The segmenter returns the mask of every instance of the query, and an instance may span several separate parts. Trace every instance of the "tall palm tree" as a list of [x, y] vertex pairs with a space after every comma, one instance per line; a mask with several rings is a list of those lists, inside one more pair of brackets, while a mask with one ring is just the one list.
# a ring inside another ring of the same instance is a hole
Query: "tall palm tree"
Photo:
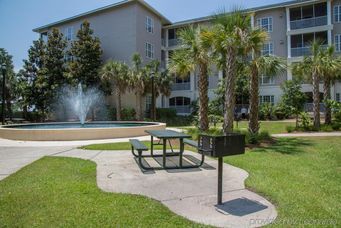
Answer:
[[[171, 86], [173, 81], [173, 77], [171, 76], [167, 70], [161, 72], [159, 68], [161, 63], [157, 60], [153, 60], [148, 64], [146, 66], [148, 73], [154, 75], [154, 90], [155, 94], [153, 104], [155, 105], [152, 108], [154, 116], [154, 120], [156, 117], [156, 100], [161, 94], [166, 96], [170, 96], [171, 92]], [[149, 86], [148, 91], [151, 93], [152, 89], [151, 87], [152, 83], [148, 83]]]
[[135, 53], [132, 57], [132, 66], [130, 72], [130, 88], [135, 92], [136, 98], [136, 119], [139, 120], [143, 120], [143, 109], [142, 104], [143, 106], [143, 100], [148, 82], [148, 75], [145, 68], [142, 67], [142, 61], [141, 57], [139, 53]]
[[121, 95], [124, 94], [128, 86], [129, 73], [128, 69], [129, 69], [127, 65], [123, 63], [119, 62], [116, 62], [112, 60], [109, 60], [106, 64], [102, 66], [100, 73], [100, 75], [101, 79], [109, 84], [112, 88], [115, 95], [116, 105], [116, 118], [118, 121], [121, 120], [121, 111], [122, 107], [121, 100]]
[[232, 132], [233, 130], [234, 113], [235, 105], [235, 85], [237, 74], [238, 69], [237, 64], [238, 57], [241, 51], [244, 47], [246, 43], [246, 34], [248, 34], [250, 29], [250, 16], [243, 14], [241, 10], [235, 10], [230, 13], [221, 13], [215, 16], [213, 31], [209, 34], [208, 38], [212, 43], [214, 52], [221, 56], [225, 61], [225, 66], [223, 69], [225, 72], [225, 87], [224, 122], [223, 129], [224, 133]]
[[313, 107], [314, 129], [320, 129], [320, 95], [319, 86], [320, 80], [324, 70], [323, 61], [323, 53], [320, 41], [317, 40], [311, 43], [311, 56], [305, 56], [302, 62], [296, 63], [298, 64], [293, 65], [293, 73], [300, 76], [306, 77], [312, 81], [313, 91]]
[[204, 38], [208, 32], [206, 28], [198, 26], [197, 28], [191, 27], [185, 28], [180, 31], [178, 35], [181, 45], [181, 49], [175, 51], [171, 58], [170, 67], [170, 71], [179, 75], [183, 77], [188, 77], [189, 72], [194, 71], [198, 68], [199, 74], [198, 86], [199, 90], [199, 128], [201, 131], [205, 131], [209, 129], [208, 111], [208, 104], [209, 100], [208, 95], [208, 75], [210, 63], [210, 45]]
[[[327, 101], [331, 99], [331, 84], [333, 84], [337, 78], [340, 78], [340, 70], [339, 70], [341, 66], [340, 58], [337, 58], [334, 54], [335, 51], [334, 46], [330, 46], [325, 50], [324, 50], [322, 54], [323, 54], [322, 60], [323, 64], [323, 74], [321, 75], [324, 83], [324, 96], [325, 104], [327, 104], [326, 100]], [[331, 112], [331, 108], [327, 105], [325, 105], [325, 124], [331, 124], [332, 120]]]
[[252, 53], [252, 58], [247, 67], [250, 74], [250, 109], [249, 128], [249, 132], [253, 134], [258, 134], [259, 130], [258, 114], [259, 112], [259, 78], [261, 75], [274, 76], [279, 73], [286, 69], [283, 59], [279, 57], [269, 55], [265, 56], [261, 56], [261, 51], [264, 44], [268, 37], [267, 32], [261, 29], [257, 28], [253, 30], [250, 30], [250, 32], [247, 36], [248, 41], [245, 47], [246, 55]]

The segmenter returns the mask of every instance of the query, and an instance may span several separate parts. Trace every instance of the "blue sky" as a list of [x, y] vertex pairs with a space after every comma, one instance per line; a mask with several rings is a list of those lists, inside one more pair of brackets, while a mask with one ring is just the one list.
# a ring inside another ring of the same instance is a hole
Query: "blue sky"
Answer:
[[[0, 0], [0, 47], [6, 49], [13, 57], [15, 68], [17, 70], [21, 68], [23, 59], [27, 58], [27, 51], [33, 40], [37, 39], [38, 35], [32, 31], [32, 29], [58, 20], [114, 3], [121, 0], [57, 0], [53, 1], [47, 0]], [[145, 0], [161, 13], [173, 22], [210, 15], [218, 10], [223, 8], [228, 9], [236, 5], [244, 8], [248, 8], [258, 6], [274, 3], [285, 2], [284, 0]]]

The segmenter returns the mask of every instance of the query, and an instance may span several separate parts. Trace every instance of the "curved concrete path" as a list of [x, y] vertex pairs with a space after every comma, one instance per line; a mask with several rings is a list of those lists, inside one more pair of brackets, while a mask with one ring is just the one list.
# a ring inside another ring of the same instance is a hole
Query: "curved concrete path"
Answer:
[[[144, 172], [140, 169], [130, 151], [90, 151], [75, 149], [54, 155], [54, 156], [73, 157], [91, 160], [97, 163], [97, 183], [100, 189], [108, 192], [138, 194], [152, 198], [161, 202], [174, 212], [193, 221], [204, 224], [222, 227], [254, 227], [268, 224], [278, 216], [274, 206], [269, 201], [245, 188], [244, 182], [248, 175], [246, 171], [224, 163], [223, 188], [223, 200], [224, 204], [219, 210], [225, 213], [218, 212], [216, 207], [217, 181], [217, 161], [213, 159], [207, 158], [205, 164], [202, 168], [185, 170], [165, 170]], [[192, 152], [186, 151], [187, 163], [198, 158], [198, 154]], [[149, 159], [144, 161], [152, 166], [156, 166], [160, 160]], [[175, 163], [177, 160], [168, 159], [167, 164]]]

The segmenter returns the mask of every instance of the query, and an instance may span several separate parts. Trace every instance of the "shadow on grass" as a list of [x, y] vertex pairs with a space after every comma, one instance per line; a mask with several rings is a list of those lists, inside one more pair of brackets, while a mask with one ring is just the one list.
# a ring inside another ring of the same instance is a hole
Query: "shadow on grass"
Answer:
[[304, 147], [310, 146], [313, 144], [312, 141], [300, 138], [279, 138], [281, 139], [276, 139], [270, 144], [266, 146], [261, 147], [257, 147], [259, 148], [253, 150], [253, 152], [276, 152], [289, 155], [291, 154], [295, 154], [304, 152]]

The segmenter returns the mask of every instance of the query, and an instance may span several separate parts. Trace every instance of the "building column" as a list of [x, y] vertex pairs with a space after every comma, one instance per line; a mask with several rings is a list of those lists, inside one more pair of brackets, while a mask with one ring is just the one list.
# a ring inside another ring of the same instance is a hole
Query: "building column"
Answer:
[[327, 0], [327, 23], [328, 25], [332, 25], [332, 11], [331, 4], [331, 0]]
[[332, 45], [332, 30], [329, 29], [327, 32], [328, 40], [328, 45]]
[[287, 46], [288, 58], [291, 58], [291, 36], [289, 35], [287, 35]]
[[291, 65], [292, 67], [292, 63], [288, 61], [287, 64], [287, 80], [292, 80], [293, 79]]
[[251, 25], [252, 30], [255, 26], [255, 13], [251, 13], [250, 17]]
[[286, 11], [286, 22], [287, 26], [286, 24], [287, 30], [288, 33], [291, 29], [290, 26], [290, 10], [287, 6]]
[[166, 35], [165, 33], [165, 37], [166, 41], [165, 39], [165, 45], [167, 49], [168, 47], [168, 40], [169, 34], [168, 29], [165, 29]]
[[196, 73], [192, 72], [190, 74], [190, 90], [194, 92], [195, 90], [195, 74]]

